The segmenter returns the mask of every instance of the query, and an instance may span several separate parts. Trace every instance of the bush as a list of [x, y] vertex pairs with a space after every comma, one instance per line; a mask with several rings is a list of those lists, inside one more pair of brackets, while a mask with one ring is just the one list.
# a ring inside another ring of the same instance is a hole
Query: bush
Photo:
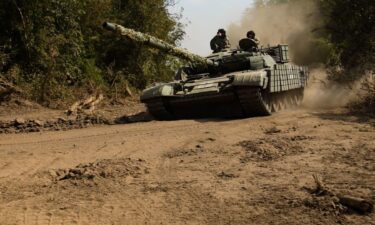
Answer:
[[[136, 0], [38, 0], [33, 1], [23, 0], [5, 0], [0, 2], [0, 42], [3, 46], [0, 50], [0, 70], [4, 73], [10, 73], [11, 68], [18, 67], [20, 71], [18, 77], [12, 77], [13, 81], [29, 90], [30, 95], [41, 103], [60, 99], [73, 98], [77, 89], [93, 90], [97, 89], [108, 90], [114, 83], [124, 79], [131, 85], [137, 88], [143, 88], [153, 81], [171, 79], [173, 72], [171, 68], [167, 66], [167, 57], [158, 55], [158, 51], [152, 51], [135, 43], [115, 37], [101, 28], [102, 21], [111, 20], [142, 32], [146, 32], [173, 44], [177, 44], [184, 34], [182, 25], [174, 15], [169, 14], [167, 8], [174, 1], [166, 0], [144, 1], [142, 3]], [[107, 71], [111, 64], [115, 74], [119, 74], [122, 78], [114, 80]]]
[[361, 83], [361, 91], [359, 95], [359, 99], [356, 101], [351, 103], [350, 107], [353, 111], [358, 112], [358, 111], [375, 115], [375, 74], [373, 74], [366, 76]]

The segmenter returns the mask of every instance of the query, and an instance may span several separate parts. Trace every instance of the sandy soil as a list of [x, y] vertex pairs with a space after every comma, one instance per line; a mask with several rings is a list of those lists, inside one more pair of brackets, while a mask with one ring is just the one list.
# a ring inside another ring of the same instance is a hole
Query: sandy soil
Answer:
[[144, 105], [139, 102], [139, 98], [135, 97], [133, 98], [127, 98], [120, 101], [113, 102], [105, 99], [93, 112], [89, 113], [82, 112], [71, 114], [67, 113], [67, 110], [55, 110], [43, 107], [37, 104], [21, 99], [11, 99], [11, 101], [3, 102], [0, 101], [0, 134], [20, 133], [24, 133], [46, 131], [62, 131], [74, 129], [86, 128], [91, 126], [125, 124], [143, 121], [150, 121], [154, 118], [147, 113]]
[[[10, 121], [19, 118], [26, 120], [30, 119], [43, 121], [47, 120], [51, 120], [60, 118], [69, 119], [69, 116], [66, 115], [65, 110], [61, 110], [53, 109], [46, 108], [36, 103], [20, 98], [14, 97], [10, 101], [0, 102], [0, 121]], [[95, 113], [100, 116], [110, 118], [116, 118], [122, 116], [127, 116], [146, 111], [144, 105], [139, 103], [139, 96], [134, 96], [136, 97], [130, 98], [130, 97], [116, 101], [112, 101], [105, 99], [101, 103]], [[66, 107], [67, 110], [70, 107]]]
[[375, 224], [375, 214], [362, 215], [336, 207], [334, 203], [322, 197], [317, 197], [308, 192], [308, 188], [314, 187], [312, 174], [319, 174], [329, 188], [343, 194], [348, 194], [375, 202], [375, 136], [374, 119], [351, 116], [332, 111], [316, 112], [307, 110], [281, 112], [269, 117], [234, 120], [186, 120], [163, 122], [156, 121], [119, 125], [94, 127], [64, 131], [18, 134], [0, 134], [0, 224], [46, 225], [95, 224], [99, 225], [114, 224], [301, 224], [309, 225], [324, 224]]

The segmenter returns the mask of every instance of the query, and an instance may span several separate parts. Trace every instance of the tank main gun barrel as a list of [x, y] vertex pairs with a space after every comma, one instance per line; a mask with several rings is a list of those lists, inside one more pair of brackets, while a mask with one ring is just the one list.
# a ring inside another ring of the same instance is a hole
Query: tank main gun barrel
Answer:
[[114, 23], [104, 22], [103, 27], [108, 30], [113, 31], [119, 34], [136, 42], [147, 45], [165, 52], [168, 54], [187, 60], [194, 63], [199, 63], [211, 66], [215, 66], [218, 64], [213, 61], [192, 53], [180, 48], [178, 48], [162, 40], [156, 38], [150, 35], [139, 32], [122, 26]]

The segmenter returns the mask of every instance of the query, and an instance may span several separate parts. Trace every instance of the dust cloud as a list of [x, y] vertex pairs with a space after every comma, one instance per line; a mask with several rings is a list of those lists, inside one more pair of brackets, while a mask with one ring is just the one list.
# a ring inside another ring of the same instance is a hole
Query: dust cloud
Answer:
[[304, 100], [302, 106], [309, 109], [328, 109], [333, 108], [342, 107], [355, 100], [358, 98], [360, 87], [361, 82], [359, 81], [354, 84], [349, 85], [345, 86], [346, 85], [335, 83], [337, 82], [328, 81], [327, 76], [327, 71], [323, 68], [318, 68], [310, 70], [310, 80], [308, 86], [305, 90], [304, 95]]
[[358, 85], [352, 85], [351, 88], [338, 84], [327, 79], [327, 72], [322, 65], [327, 55], [322, 48], [319, 47], [319, 40], [316, 36], [323, 24], [322, 17], [317, 6], [314, 1], [295, 1], [287, 3], [283, 3], [257, 7], [248, 8], [244, 13], [239, 24], [232, 23], [228, 28], [228, 33], [232, 46], [237, 47], [239, 40], [246, 37], [247, 31], [251, 30], [255, 31], [257, 38], [263, 47], [271, 46], [279, 44], [288, 44], [291, 58], [294, 63], [300, 65], [307, 65], [310, 69], [310, 79], [308, 87], [305, 89], [304, 106], [311, 109], [336, 108], [344, 106], [351, 101], [356, 98], [357, 92], [350, 88], [356, 89]]
[[239, 40], [246, 37], [247, 31], [254, 30], [258, 39], [263, 47], [267, 47], [268, 45], [287, 44], [290, 46], [290, 53], [294, 62], [298, 64], [310, 64], [315, 61], [319, 54], [315, 49], [314, 42], [314, 32], [319, 26], [321, 20], [316, 6], [313, 1], [302, 1], [304, 2], [284, 3], [259, 7], [249, 8], [245, 11], [239, 24], [231, 24], [228, 28], [228, 33], [232, 46], [237, 47]]

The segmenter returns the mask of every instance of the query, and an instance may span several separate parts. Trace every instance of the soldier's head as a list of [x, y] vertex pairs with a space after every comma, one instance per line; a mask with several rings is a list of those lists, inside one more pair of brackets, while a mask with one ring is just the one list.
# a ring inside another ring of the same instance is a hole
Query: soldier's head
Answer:
[[226, 36], [226, 31], [223, 29], [219, 29], [217, 33], [217, 35], [224, 37]]
[[255, 32], [251, 30], [252, 31], [248, 31], [246, 37], [247, 35], [247, 39], [248, 38], [254, 39], [255, 37]]

